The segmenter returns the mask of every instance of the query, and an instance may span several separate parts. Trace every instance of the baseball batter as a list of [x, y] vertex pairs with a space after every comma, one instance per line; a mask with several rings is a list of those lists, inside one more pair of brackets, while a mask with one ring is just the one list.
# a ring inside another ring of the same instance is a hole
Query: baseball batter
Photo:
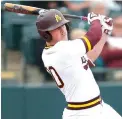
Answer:
[[44, 50], [43, 51], [42, 58], [45, 66], [47, 70], [53, 77], [58, 87], [64, 95], [67, 102], [67, 106], [64, 110], [62, 118], [65, 119], [122, 119], [122, 118], [112, 107], [105, 103], [103, 101], [102, 97], [101, 97], [99, 88], [90, 69], [89, 64], [95, 65], [93, 63], [97, 58], [101, 52], [106, 40], [106, 39], [101, 38], [107, 36], [107, 34], [111, 33], [112, 29], [113, 29], [112, 18], [108, 18], [102, 15], [97, 15], [93, 13], [89, 13], [88, 16], [88, 22], [90, 25], [90, 27], [87, 33], [83, 36], [80, 37], [82, 38], [72, 40], [68, 40], [68, 27], [67, 23], [70, 21], [65, 19], [61, 12], [55, 9], [51, 9], [51, 10], [41, 13], [38, 17], [36, 23], [37, 28], [40, 35], [42, 37], [46, 40], [46, 46]]

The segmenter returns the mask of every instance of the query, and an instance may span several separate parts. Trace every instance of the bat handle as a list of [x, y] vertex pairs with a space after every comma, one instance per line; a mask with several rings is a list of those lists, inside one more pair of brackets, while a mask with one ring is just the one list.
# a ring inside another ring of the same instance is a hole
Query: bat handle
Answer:
[[88, 21], [88, 18], [84, 16], [81, 16], [81, 20], [86, 21]]
[[88, 21], [87, 17], [83, 16], [72, 15], [68, 14], [63, 14], [65, 18], [66, 17], [67, 18], [78, 19], [85, 21]]

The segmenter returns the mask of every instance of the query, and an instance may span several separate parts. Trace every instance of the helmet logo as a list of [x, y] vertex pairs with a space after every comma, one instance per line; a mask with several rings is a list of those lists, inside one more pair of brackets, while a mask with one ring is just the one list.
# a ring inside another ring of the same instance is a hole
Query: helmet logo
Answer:
[[55, 14], [55, 18], [57, 22], [61, 21], [62, 19], [60, 16]]

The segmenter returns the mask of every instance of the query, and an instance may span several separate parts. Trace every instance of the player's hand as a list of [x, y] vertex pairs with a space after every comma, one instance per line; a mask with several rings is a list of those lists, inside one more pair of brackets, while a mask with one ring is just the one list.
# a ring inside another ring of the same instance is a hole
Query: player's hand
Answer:
[[88, 17], [87, 15], [88, 20], [88, 24], [92, 24], [90, 23], [93, 22], [95, 20], [100, 20], [100, 15], [95, 14], [92, 12], [93, 13], [88, 13]]
[[100, 21], [101, 21], [102, 28], [102, 32], [110, 35], [112, 33], [113, 27], [113, 19], [105, 16], [104, 15], [100, 15], [101, 17]]
[[43, 13], [50, 11], [48, 10], [43, 9], [39, 10], [39, 15], [45, 14]]

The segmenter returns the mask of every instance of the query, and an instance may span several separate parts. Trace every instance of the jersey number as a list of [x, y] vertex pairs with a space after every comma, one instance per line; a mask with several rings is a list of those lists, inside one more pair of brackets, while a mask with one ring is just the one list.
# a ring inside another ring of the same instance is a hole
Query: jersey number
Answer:
[[54, 68], [51, 66], [48, 67], [50, 73], [55, 81], [57, 85], [59, 88], [63, 88], [64, 84], [61, 78], [55, 69], [56, 68]]

